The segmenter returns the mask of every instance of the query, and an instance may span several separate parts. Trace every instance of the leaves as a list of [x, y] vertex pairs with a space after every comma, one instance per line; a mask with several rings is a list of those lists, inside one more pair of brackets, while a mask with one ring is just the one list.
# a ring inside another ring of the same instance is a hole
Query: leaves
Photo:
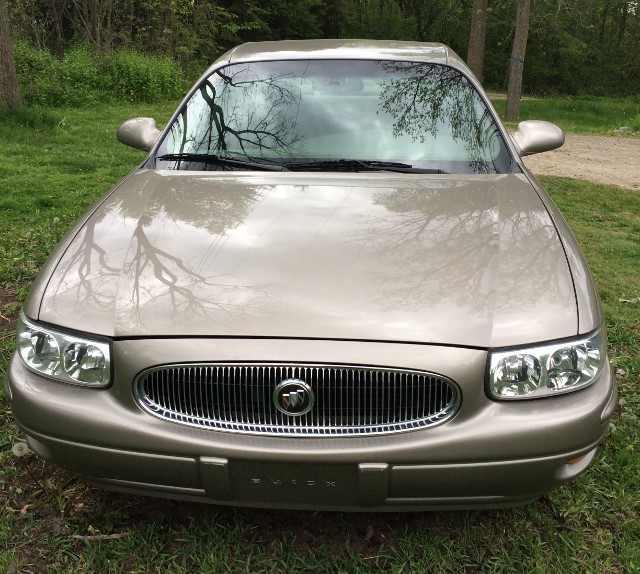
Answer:
[[[122, 48], [171, 57], [188, 77], [194, 77], [226, 50], [247, 41], [318, 38], [380, 38], [445, 42], [461, 55], [467, 54], [473, 2], [457, 2], [452, 0], [246, 0], [211, 2], [188, 0], [124, 0], [117, 2], [110, 0], [16, 0], [9, 5], [17, 38], [26, 39], [30, 46], [48, 50], [30, 59], [50, 66], [56, 63], [49, 51], [55, 53], [59, 60], [67, 53], [90, 47], [92, 52], [103, 54]], [[537, 0], [532, 5], [530, 32], [523, 80], [525, 92], [548, 92], [634, 95], [640, 92], [640, 20], [636, 3], [625, 0], [572, 0], [568, 2]], [[489, 86], [504, 87], [509, 61], [517, 3], [512, 0], [492, 0], [487, 11], [485, 78]], [[52, 82], [50, 89], [66, 90], [66, 83]], [[31, 83], [22, 81], [22, 87], [37, 93]]]

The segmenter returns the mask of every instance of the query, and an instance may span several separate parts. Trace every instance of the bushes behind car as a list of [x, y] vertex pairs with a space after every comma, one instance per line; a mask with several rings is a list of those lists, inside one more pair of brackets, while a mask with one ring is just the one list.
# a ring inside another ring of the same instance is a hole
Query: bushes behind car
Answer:
[[117, 50], [98, 55], [83, 44], [68, 51], [62, 59], [55, 58], [50, 52], [32, 47], [20, 41], [14, 43], [14, 53], [19, 81], [23, 98], [27, 104], [59, 107], [85, 105], [100, 101], [156, 102], [178, 98], [184, 91], [183, 76], [180, 67], [171, 58], [144, 54], [130, 50]]

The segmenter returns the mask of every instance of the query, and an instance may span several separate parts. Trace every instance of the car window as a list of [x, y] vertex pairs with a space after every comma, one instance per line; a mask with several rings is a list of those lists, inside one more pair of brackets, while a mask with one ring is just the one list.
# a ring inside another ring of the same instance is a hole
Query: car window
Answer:
[[[315, 162], [330, 167], [338, 160], [358, 160], [364, 162], [402, 162], [394, 164], [449, 173], [503, 173], [510, 170], [511, 158], [498, 127], [483, 100], [471, 83], [460, 71], [444, 65], [391, 61], [297, 60], [233, 64], [220, 68], [199, 85], [172, 125], [158, 152], [159, 167], [174, 169], [243, 169], [242, 161], [288, 168]], [[214, 156], [213, 161], [199, 162], [200, 154]], [[216, 158], [235, 159], [236, 163], [217, 162]]]

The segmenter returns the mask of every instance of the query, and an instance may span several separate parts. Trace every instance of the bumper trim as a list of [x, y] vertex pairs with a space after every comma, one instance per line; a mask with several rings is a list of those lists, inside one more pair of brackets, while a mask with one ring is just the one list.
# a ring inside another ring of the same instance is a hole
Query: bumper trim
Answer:
[[359, 501], [361, 506], [368, 507], [375, 507], [385, 505], [388, 495], [389, 473], [389, 465], [385, 463], [361, 463], [359, 466]]
[[223, 458], [205, 457], [200, 457], [199, 461], [200, 477], [202, 485], [208, 497], [215, 500], [226, 501], [232, 499], [232, 491], [229, 465], [229, 461]]

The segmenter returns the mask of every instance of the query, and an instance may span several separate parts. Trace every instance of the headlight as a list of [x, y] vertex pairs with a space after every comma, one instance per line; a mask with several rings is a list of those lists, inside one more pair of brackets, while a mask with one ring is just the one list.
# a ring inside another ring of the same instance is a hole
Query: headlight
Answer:
[[508, 399], [534, 398], [559, 394], [586, 387], [593, 382], [603, 367], [606, 357], [606, 341], [603, 332], [599, 331], [590, 336], [546, 345], [522, 349], [491, 352], [489, 367], [489, 391], [495, 398]]
[[104, 387], [110, 383], [110, 346], [108, 342], [90, 339], [62, 332], [30, 322], [21, 312], [18, 324], [18, 348], [20, 355], [24, 361], [31, 369], [60, 381], [68, 383], [93, 387]]

